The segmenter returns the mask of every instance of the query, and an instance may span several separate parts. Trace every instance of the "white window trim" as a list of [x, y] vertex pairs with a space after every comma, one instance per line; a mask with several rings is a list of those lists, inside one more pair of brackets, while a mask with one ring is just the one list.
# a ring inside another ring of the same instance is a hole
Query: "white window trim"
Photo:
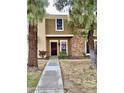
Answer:
[[[85, 42], [85, 53], [86, 55], [90, 55], [90, 53], [87, 53], [87, 45], [86, 45], [88, 41], [87, 39]], [[96, 40], [95, 38], [94, 43], [98, 41]]]
[[50, 47], [50, 56], [52, 56], [51, 53], [51, 42], [56, 42], [57, 44], [57, 57], [59, 53], [58, 50], [58, 40], [51, 40], [49, 41]]
[[60, 40], [60, 53], [61, 51], [61, 42], [64, 42], [62, 41], [66, 42], [66, 52], [68, 56], [68, 40]]
[[[64, 31], [64, 22], [63, 18], [59, 18], [55, 19], [55, 25], [56, 31], [60, 32], [58, 31]], [[62, 19], [62, 30], [58, 30], [57, 27], [57, 19]]]

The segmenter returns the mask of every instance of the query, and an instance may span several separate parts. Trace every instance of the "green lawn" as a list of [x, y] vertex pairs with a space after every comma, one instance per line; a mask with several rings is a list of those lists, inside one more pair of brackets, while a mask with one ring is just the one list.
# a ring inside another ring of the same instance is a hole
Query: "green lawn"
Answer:
[[39, 63], [38, 66], [39, 70], [37, 71], [29, 71], [28, 69], [27, 76], [27, 93], [34, 93], [36, 87], [38, 83], [41, 76], [43, 70], [45, 66], [46, 62], [42, 62], [44, 63]]
[[40, 72], [28, 72], [27, 77], [27, 86], [30, 87], [36, 87], [37, 83], [38, 83], [40, 76]]

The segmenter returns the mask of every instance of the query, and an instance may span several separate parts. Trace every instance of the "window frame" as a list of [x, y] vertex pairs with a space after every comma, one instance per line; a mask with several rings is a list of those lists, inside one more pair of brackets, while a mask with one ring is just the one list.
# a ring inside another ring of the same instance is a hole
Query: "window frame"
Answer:
[[[56, 31], [60, 32], [58, 31], [64, 31], [64, 22], [63, 18], [56, 18], [55, 21], [55, 25]], [[57, 29], [57, 20], [60, 19], [62, 20], [62, 29], [61, 30]]]
[[57, 44], [57, 55], [58, 57], [59, 53], [58, 49], [59, 50], [58, 44], [58, 40], [49, 40], [49, 51], [50, 49], [49, 53], [51, 57], [52, 56], [51, 53], [51, 42], [56, 42]]
[[60, 40], [60, 51], [61, 53], [62, 49], [61, 43], [63, 42], [66, 42], [66, 52], [68, 56], [68, 40]]
[[[87, 44], [88, 40], [86, 40], [85, 43], [85, 53], [86, 55], [90, 55], [90, 53], [87, 53]], [[95, 42], [97, 42], [96, 38], [94, 41], [94, 48], [95, 46]]]

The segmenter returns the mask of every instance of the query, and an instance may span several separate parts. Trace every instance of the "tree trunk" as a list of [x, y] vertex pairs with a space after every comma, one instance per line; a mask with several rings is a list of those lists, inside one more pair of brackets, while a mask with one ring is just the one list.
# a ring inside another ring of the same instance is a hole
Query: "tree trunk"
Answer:
[[28, 39], [29, 45], [28, 60], [28, 67], [34, 67], [38, 68], [37, 57], [37, 25], [33, 25], [29, 24], [29, 35]]
[[95, 66], [97, 61], [97, 56], [96, 49], [97, 51], [96, 46], [94, 49], [94, 39], [93, 35], [94, 31], [89, 31], [88, 34], [88, 44], [90, 53], [90, 57], [92, 62], [92, 66]]

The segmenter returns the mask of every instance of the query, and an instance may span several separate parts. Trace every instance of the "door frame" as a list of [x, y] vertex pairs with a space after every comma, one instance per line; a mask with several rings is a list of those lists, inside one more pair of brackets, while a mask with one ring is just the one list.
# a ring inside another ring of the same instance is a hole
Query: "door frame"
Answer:
[[68, 56], [68, 40], [60, 40], [60, 52], [61, 50], [61, 42], [64, 42], [62, 41], [66, 42], [66, 52]]
[[57, 57], [59, 53], [58, 48], [58, 40], [51, 40], [49, 41], [50, 47], [49, 48], [50, 52], [50, 56], [52, 56], [51, 53], [51, 42], [56, 42], [57, 44]]

